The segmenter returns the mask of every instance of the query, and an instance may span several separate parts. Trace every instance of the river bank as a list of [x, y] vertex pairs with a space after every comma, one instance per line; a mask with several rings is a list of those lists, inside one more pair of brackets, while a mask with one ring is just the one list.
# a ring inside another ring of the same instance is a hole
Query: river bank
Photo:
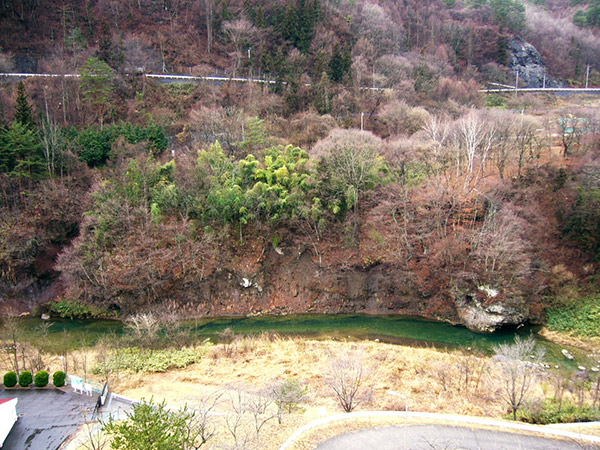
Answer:
[[547, 340], [562, 346], [570, 346], [590, 352], [600, 352], [600, 337], [586, 337], [576, 336], [551, 330], [546, 327], [541, 327], [537, 332], [537, 334]]

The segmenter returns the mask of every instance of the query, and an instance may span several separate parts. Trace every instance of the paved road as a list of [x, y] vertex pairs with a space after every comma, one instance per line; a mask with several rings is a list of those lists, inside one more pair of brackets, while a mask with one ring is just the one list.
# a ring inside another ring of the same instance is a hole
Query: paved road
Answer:
[[68, 393], [55, 389], [33, 390], [7, 390], [1, 389], [0, 398], [18, 398], [17, 411], [19, 418], [5, 441], [3, 449], [18, 450], [55, 450], [83, 423], [86, 417], [86, 409], [94, 409], [96, 396], [91, 397]]
[[[578, 442], [547, 439], [510, 433], [468, 428], [464, 427], [423, 425], [409, 425], [407, 437], [408, 448], [412, 450], [499, 450], [572, 450], [595, 449], [599, 448], [591, 445]], [[318, 446], [315, 450], [404, 450], [405, 434], [404, 426], [388, 426], [379, 428], [373, 428], [341, 435], [326, 441]]]

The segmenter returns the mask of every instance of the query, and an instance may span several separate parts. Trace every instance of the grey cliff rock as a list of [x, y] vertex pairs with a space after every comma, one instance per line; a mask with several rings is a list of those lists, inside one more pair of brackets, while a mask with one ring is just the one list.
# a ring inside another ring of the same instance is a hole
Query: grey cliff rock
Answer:
[[519, 81], [530, 87], [543, 87], [544, 81], [544, 76], [546, 76], [546, 87], [564, 87], [565, 83], [561, 80], [550, 77], [547, 74], [545, 65], [540, 54], [534, 46], [526, 42], [521, 37], [515, 37], [508, 43], [509, 59], [509, 68], [514, 72], [519, 71]]
[[504, 300], [485, 305], [481, 302], [476, 294], [467, 294], [455, 299], [455, 304], [459, 317], [466, 327], [473, 331], [484, 333], [494, 332], [500, 327], [508, 325], [519, 325], [523, 323], [527, 320], [527, 312], [522, 302]]

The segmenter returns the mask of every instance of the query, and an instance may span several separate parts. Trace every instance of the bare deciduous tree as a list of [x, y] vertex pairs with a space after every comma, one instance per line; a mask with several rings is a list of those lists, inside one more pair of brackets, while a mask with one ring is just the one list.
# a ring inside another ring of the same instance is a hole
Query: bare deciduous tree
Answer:
[[203, 0], [203, 2], [205, 9], [206, 31], [207, 33], [207, 52], [211, 54], [214, 38], [214, 16], [215, 8], [217, 4], [217, 0]]
[[[101, 425], [95, 422], [90, 422], [86, 421], [83, 426], [80, 433], [78, 434], [77, 441], [80, 448], [87, 450], [101, 450], [110, 448], [108, 437], [103, 433]], [[84, 412], [84, 418], [87, 413]]]
[[526, 258], [526, 252], [525, 241], [522, 236], [523, 230], [527, 227], [508, 205], [501, 209], [491, 203], [486, 214], [483, 227], [474, 234], [471, 243], [474, 255], [481, 260], [486, 271], [498, 271], [510, 265], [518, 272], [520, 268], [523, 273], [528, 269], [523, 263]]
[[230, 411], [225, 418], [225, 428], [233, 439], [232, 444], [226, 447], [230, 450], [243, 450], [251, 448], [252, 444], [253, 444], [254, 434], [249, 428], [245, 416], [247, 409], [246, 396], [241, 390], [237, 390], [229, 395], [230, 407]]
[[190, 133], [194, 144], [199, 147], [207, 147], [213, 144], [218, 140], [226, 154], [232, 155], [236, 148], [236, 143], [243, 140], [242, 131], [244, 125], [244, 121], [242, 112], [239, 108], [233, 107], [221, 108], [223, 107], [214, 107], [212, 108], [202, 107], [199, 109], [192, 109], [189, 115], [190, 121]]
[[216, 428], [214, 412], [223, 395], [223, 391], [218, 391], [207, 396], [201, 397], [197, 402], [197, 408], [186, 424], [185, 430], [186, 434], [186, 450], [197, 450], [201, 448], [211, 440], [216, 435]]
[[224, 24], [224, 29], [233, 44], [235, 49], [234, 58], [234, 64], [233, 75], [235, 76], [240, 66], [242, 51], [245, 45], [253, 41], [254, 38], [257, 34], [257, 30], [246, 18], [241, 18]]
[[563, 156], [566, 160], [573, 151], [574, 146], [578, 147], [583, 130], [583, 122], [577, 117], [569, 113], [566, 117], [560, 118], [558, 122], [561, 135], [563, 150]]
[[145, 347], [151, 347], [155, 342], [157, 338], [160, 326], [158, 319], [151, 313], [137, 313], [139, 314], [132, 315], [127, 318], [125, 322], [126, 327], [133, 337], [136, 340]]
[[49, 174], [54, 175], [56, 174], [56, 165], [60, 149], [60, 131], [55, 121], [47, 115], [46, 120], [43, 121], [40, 131], [40, 135], [42, 144], [42, 150], [46, 164], [46, 168]]
[[539, 126], [539, 122], [534, 118], [530, 116], [518, 115], [520, 116], [513, 119], [513, 128], [517, 158], [518, 171], [517, 176], [521, 177], [522, 170], [527, 161], [531, 161], [539, 157], [542, 145], [542, 141], [537, 137], [537, 129]]
[[431, 157], [432, 161], [429, 165], [434, 175], [439, 175], [440, 173], [444, 173], [449, 163], [450, 156], [448, 150], [448, 143], [452, 133], [451, 125], [448, 119], [442, 118], [431, 114], [423, 127], [424, 132], [430, 142], [431, 148]]
[[516, 420], [516, 414], [529, 393], [532, 383], [537, 377], [540, 364], [542, 362], [545, 352], [543, 348], [537, 346], [535, 340], [532, 336], [522, 340], [517, 334], [513, 344], [501, 344], [494, 348], [496, 362], [502, 379], [502, 383], [500, 391], [501, 398], [505, 401], [510, 408], [513, 416], [513, 420]]
[[5, 344], [4, 348], [7, 354], [10, 355], [10, 360], [12, 365], [12, 369], [19, 375], [19, 368], [18, 353], [22, 345], [21, 343], [21, 339], [23, 332], [19, 319], [15, 317], [10, 316], [3, 319], [2, 328], [2, 335], [6, 337], [8, 344]]
[[251, 416], [256, 440], [258, 441], [260, 437], [260, 433], [262, 429], [269, 421], [278, 417], [278, 413], [272, 408], [273, 400], [268, 391], [264, 390], [255, 393], [247, 397], [246, 404], [246, 409]]
[[155, 71], [161, 69], [161, 61], [159, 56], [149, 44], [133, 34], [130, 34], [124, 38], [122, 43], [125, 65], [130, 70], [136, 72], [141, 70], [144, 73]]
[[[485, 164], [490, 151], [493, 146], [496, 134], [496, 131], [493, 123], [487, 123], [478, 115], [473, 111], [459, 122], [458, 136], [460, 147], [463, 151], [462, 160], [464, 157], [464, 172], [463, 191], [469, 191], [476, 186], [480, 178], [485, 175]], [[457, 159], [460, 158], [457, 153]], [[457, 170], [459, 166], [457, 163]]]
[[365, 393], [363, 387], [366, 378], [368, 374], [363, 362], [363, 355], [355, 351], [341, 354], [330, 361], [326, 374], [325, 381], [333, 392], [340, 405], [345, 412], [352, 412], [365, 398]]
[[488, 113], [488, 120], [495, 121], [496, 135], [495, 144], [491, 152], [491, 158], [496, 168], [501, 179], [504, 179], [506, 166], [511, 163], [511, 159], [514, 154], [515, 148], [513, 134], [514, 131], [513, 114], [507, 111], [495, 111], [493, 110]]
[[363, 131], [334, 129], [329, 133], [328, 137], [316, 144], [311, 153], [312, 156], [321, 161], [323, 167], [329, 177], [334, 178], [339, 195], [345, 195], [348, 208], [353, 207], [355, 212], [358, 212], [359, 198], [367, 190], [373, 188], [381, 182], [382, 176], [388, 170], [379, 152], [382, 145], [381, 139], [368, 132]]
[[10, 72], [14, 67], [14, 57], [15, 56], [10, 53], [6, 53], [0, 52], [0, 72]]

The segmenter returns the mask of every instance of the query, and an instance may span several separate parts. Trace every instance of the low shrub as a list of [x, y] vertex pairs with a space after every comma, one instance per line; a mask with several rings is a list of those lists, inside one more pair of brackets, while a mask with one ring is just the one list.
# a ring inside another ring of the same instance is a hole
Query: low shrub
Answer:
[[14, 387], [17, 383], [17, 376], [15, 372], [13, 371], [8, 371], [4, 376], [3, 381], [3, 385], [6, 387]]
[[36, 373], [34, 379], [34, 385], [37, 387], [44, 387], [48, 385], [49, 375], [47, 371], [41, 370]]
[[[517, 420], [528, 423], [541, 425], [557, 423], [589, 422], [600, 420], [600, 410], [587, 405], [580, 406], [573, 404], [567, 400], [563, 400], [561, 404], [557, 399], [546, 399], [536, 405], [531, 405], [517, 412]], [[505, 417], [509, 419], [513, 416], [510, 414]]]
[[29, 371], [23, 371], [19, 374], [18, 381], [19, 385], [22, 387], [27, 387], [31, 385], [33, 381], [32, 373]]
[[74, 320], [94, 318], [111, 315], [107, 312], [79, 301], [70, 299], [62, 299], [49, 305], [49, 311], [51, 315]]
[[600, 336], [600, 294], [585, 296], [568, 305], [555, 308], [550, 308], [546, 311], [547, 321], [546, 323], [549, 329], [561, 332], [569, 332], [579, 336]]
[[61, 387], [65, 385], [65, 381], [66, 377], [65, 373], [62, 371], [55, 371], [53, 375], [53, 382], [54, 386], [59, 387]]
[[[194, 363], [199, 361], [206, 351], [207, 344], [193, 348], [173, 349], [155, 350], [151, 352], [135, 347], [130, 347], [111, 352], [104, 370], [114, 371], [123, 370], [134, 372], [164, 372], [173, 368], [184, 368]], [[103, 368], [96, 367], [92, 370], [97, 374], [102, 372]]]

